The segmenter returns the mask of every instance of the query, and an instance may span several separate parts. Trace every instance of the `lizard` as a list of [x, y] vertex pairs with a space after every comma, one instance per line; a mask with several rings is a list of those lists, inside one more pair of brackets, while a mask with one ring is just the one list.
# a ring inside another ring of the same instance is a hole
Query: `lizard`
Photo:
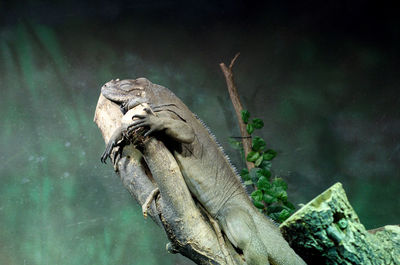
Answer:
[[205, 125], [175, 94], [165, 87], [155, 84], [144, 78], [137, 79], [113, 80], [106, 83], [101, 89], [103, 96], [119, 105], [123, 113], [140, 104], [146, 103], [150, 106], [143, 115], [135, 115], [136, 120], [131, 123], [128, 127], [118, 128], [110, 139], [100, 160], [105, 163], [114, 148], [119, 145], [122, 149], [124, 144], [123, 137], [139, 128], [146, 128], [145, 136], [151, 135], [161, 140], [172, 153], [178, 164], [188, 188], [193, 195], [213, 218], [217, 220], [223, 231], [231, 243], [242, 252], [248, 265], [263, 265], [267, 264], [280, 265], [301, 265], [306, 264], [291, 248], [280, 233], [278, 227], [255, 208], [242, 184], [239, 176], [213, 135]]

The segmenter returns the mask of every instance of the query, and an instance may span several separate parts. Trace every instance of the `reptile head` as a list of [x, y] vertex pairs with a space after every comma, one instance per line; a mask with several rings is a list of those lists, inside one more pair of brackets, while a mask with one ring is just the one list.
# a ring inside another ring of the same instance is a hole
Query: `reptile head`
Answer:
[[147, 103], [153, 107], [167, 104], [168, 105], [176, 105], [176, 97], [171, 91], [164, 87], [156, 84], [151, 83], [148, 79], [144, 78], [137, 78], [139, 79], [112, 80], [103, 85], [101, 92], [104, 97], [120, 105], [121, 111], [125, 114], [129, 109], [133, 108], [138, 105], [143, 103]]
[[101, 94], [108, 99], [117, 103], [125, 103], [134, 99], [146, 98], [146, 93], [145, 91], [148, 86], [150, 81], [145, 78], [138, 78], [138, 79], [112, 80], [103, 85], [101, 89]]

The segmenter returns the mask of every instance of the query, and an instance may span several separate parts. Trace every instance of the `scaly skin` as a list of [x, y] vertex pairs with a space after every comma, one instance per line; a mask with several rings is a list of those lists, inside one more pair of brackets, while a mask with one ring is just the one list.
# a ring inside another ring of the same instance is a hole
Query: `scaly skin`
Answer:
[[[182, 101], [166, 88], [152, 83], [143, 77], [135, 80], [110, 81], [102, 87], [102, 93], [106, 98], [119, 104], [123, 113], [141, 103], [147, 103], [151, 106], [146, 115], [135, 115], [139, 120], [133, 122], [127, 132], [131, 132], [140, 127], [148, 128], [147, 135], [151, 134], [164, 142], [176, 159], [190, 191], [210, 214], [217, 219], [224, 232], [234, 246], [242, 250], [248, 265], [270, 264], [289, 265], [306, 264], [303, 260], [291, 249], [280, 233], [277, 227], [254, 207], [242, 185], [240, 180], [235, 171], [214, 138], [203, 124], [187, 107]], [[102, 158], [103, 163], [109, 156], [112, 149], [121, 138], [123, 134], [117, 131], [111, 139]]]

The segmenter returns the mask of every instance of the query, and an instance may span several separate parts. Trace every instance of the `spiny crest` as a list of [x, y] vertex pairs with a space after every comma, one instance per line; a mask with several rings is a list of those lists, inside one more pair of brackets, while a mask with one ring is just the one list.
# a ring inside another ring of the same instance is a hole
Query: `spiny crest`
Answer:
[[225, 152], [222, 146], [221, 146], [216, 138], [216, 136], [211, 132], [210, 128], [206, 125], [204, 121], [200, 119], [197, 115], [193, 113], [194, 116], [207, 131], [210, 136], [216, 144], [224, 156], [229, 165], [232, 169], [235, 175], [240, 181], [243, 185], [242, 180], [238, 173], [236, 166], [233, 165], [229, 157]]

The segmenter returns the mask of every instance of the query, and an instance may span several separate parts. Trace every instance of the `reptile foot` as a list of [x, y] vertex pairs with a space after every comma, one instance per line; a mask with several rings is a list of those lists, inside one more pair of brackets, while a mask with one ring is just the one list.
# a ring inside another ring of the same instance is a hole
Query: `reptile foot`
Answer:
[[106, 164], [107, 157], [111, 159], [110, 154], [111, 156], [112, 149], [117, 145], [112, 141], [111, 141], [107, 144], [106, 148], [101, 157], [101, 162], [105, 164]]

